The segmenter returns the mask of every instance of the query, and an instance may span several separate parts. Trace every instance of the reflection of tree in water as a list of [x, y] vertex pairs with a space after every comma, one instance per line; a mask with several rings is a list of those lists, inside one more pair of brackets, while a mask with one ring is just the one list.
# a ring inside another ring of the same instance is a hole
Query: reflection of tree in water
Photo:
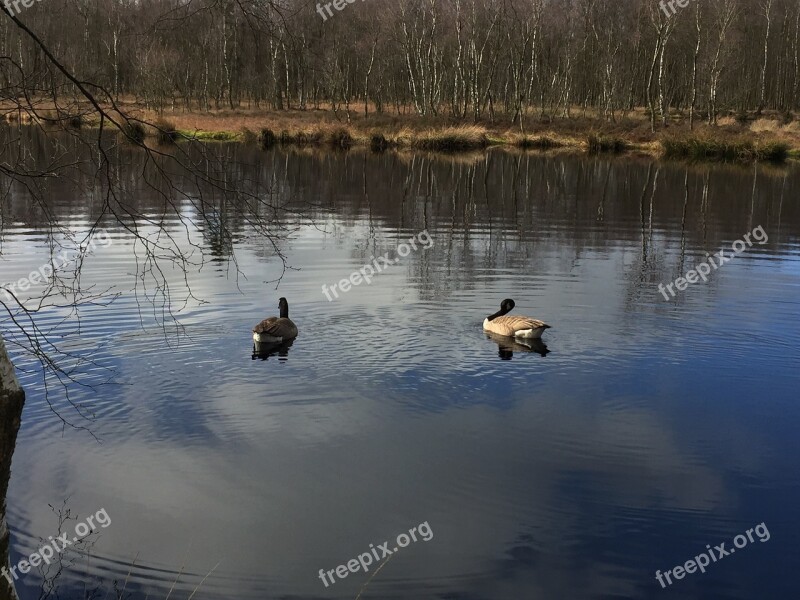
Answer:
[[[674, 280], [691, 261], [685, 254], [690, 247], [717, 250], [723, 240], [740, 238], [764, 211], [786, 222], [798, 221], [798, 205], [779, 202], [797, 192], [798, 180], [777, 169], [654, 163], [651, 159], [630, 157], [623, 159], [535, 153], [499, 153], [454, 156], [394, 153], [375, 155], [363, 150], [339, 153], [294, 148], [265, 152], [243, 145], [221, 145], [218, 151], [227, 166], [218, 185], [232, 189], [234, 183], [244, 192], [227, 194], [211, 186], [202, 189], [202, 203], [181, 202], [181, 213], [198, 227], [208, 259], [216, 263], [235, 262], [236, 242], [247, 237], [255, 240], [254, 253], [267, 259], [286, 251], [287, 238], [305, 224], [335, 235], [335, 227], [355, 228], [366, 222], [363, 241], [349, 247], [355, 261], [364, 264], [426, 228], [435, 235], [435, 247], [402, 263], [427, 300], [439, 300], [474, 285], [477, 272], [491, 278], [497, 270], [517, 271], [529, 277], [554, 269], [572, 273], [588, 253], [600, 254], [638, 243], [641, 252], [624, 260], [624, 278], [627, 283], [626, 303], [631, 307], [652, 301], [652, 285]], [[122, 196], [133, 213], [163, 215], [170, 208], [163, 197], [165, 190], [153, 191], [130, 175], [145, 168], [146, 158], [133, 148], [117, 148]], [[22, 200], [6, 206], [4, 214], [42, 228], [51, 214], [90, 216], [98, 209], [96, 192], [77, 207], [52, 200], [45, 211], [32, 212]], [[189, 174], [173, 173], [173, 189], [167, 191], [177, 198], [197, 185]], [[54, 181], [52, 198], [72, 198], [65, 184]], [[678, 252], [668, 252], [675, 243], [666, 237], [678, 224], [681, 231]], [[269, 240], [252, 234], [267, 221], [275, 235]], [[331, 243], [344, 246], [351, 236], [332, 236]], [[444, 273], [432, 271], [431, 264], [444, 265]], [[54, 152], [40, 143], [46, 157]]]
[[[474, 285], [477, 272], [491, 279], [498, 270], [517, 272], [530, 279], [548, 271], [573, 272], [587, 253], [611, 255], [622, 247], [640, 247], [640, 251], [621, 260], [620, 278], [627, 282], [626, 305], [629, 309], [652, 304], [654, 285], [675, 279], [691, 261], [686, 256], [690, 248], [716, 249], [725, 240], [740, 238], [758, 213], [764, 218], [777, 213], [786, 221], [786, 208], [781, 199], [798, 186], [797, 178], [787, 179], [787, 172], [763, 167], [714, 166], [659, 163], [643, 158], [612, 158], [498, 153], [492, 158], [461, 160], [451, 157], [415, 156], [407, 160], [380, 158], [380, 165], [371, 159], [361, 162], [364, 195], [350, 202], [347, 189], [356, 175], [335, 171], [335, 176], [324, 183], [337, 216], [346, 224], [368, 216], [373, 233], [375, 224], [398, 233], [369, 246], [371, 254], [395, 247], [397, 237], [427, 228], [437, 234], [434, 248], [408, 262], [409, 276], [422, 283], [423, 299], [441, 299]], [[758, 197], [744, 192], [753, 188], [753, 173], [759, 173]], [[445, 273], [431, 273], [430, 264], [445, 264]], [[370, 257], [360, 248], [354, 251], [354, 258], [366, 261]], [[791, 206], [791, 220], [798, 221], [798, 206]], [[680, 228], [680, 241], [670, 239], [678, 224]], [[361, 210], [366, 197], [368, 211]]]
[[[134, 214], [163, 215], [175, 207], [198, 228], [209, 261], [235, 263], [236, 242], [247, 237], [256, 240], [255, 253], [267, 259], [286, 252], [287, 237], [309, 223], [327, 233], [335, 233], [334, 226], [354, 228], [366, 222], [363, 241], [350, 249], [356, 262], [367, 263], [423, 229], [436, 232], [434, 247], [402, 263], [428, 300], [441, 299], [474, 285], [476, 273], [510, 269], [534, 277], [545, 270], [545, 256], [566, 274], [573, 271], [587, 253], [602, 253], [638, 242], [640, 253], [625, 262], [628, 304], [651, 299], [651, 285], [674, 280], [688, 263], [687, 248], [717, 249], [725, 239], [739, 239], [764, 211], [785, 221], [798, 221], [797, 205], [779, 202], [797, 192], [797, 178], [775, 169], [654, 163], [651, 159], [628, 157], [624, 159], [531, 153], [498, 153], [453, 156], [394, 153], [375, 155], [363, 150], [340, 153], [295, 148], [265, 152], [243, 145], [220, 145], [218, 151], [226, 166], [216, 182], [224, 190], [242, 190], [228, 194], [213, 186], [199, 186], [189, 173], [172, 173], [173, 190], [152, 190], [133, 175], [146, 167], [147, 158], [133, 148], [117, 147], [120, 197]], [[51, 215], [89, 217], [99, 209], [100, 193], [84, 194], [78, 206], [50, 200], [43, 211], [31, 211], [21, 189], [4, 206], [4, 215], [43, 228]], [[51, 199], [74, 198], [66, 184], [53, 181]], [[664, 235], [681, 226], [680, 252], [666, 252], [674, 243]], [[274, 235], [268, 239], [252, 235], [267, 221]], [[46, 143], [38, 142], [44, 160], [55, 153]], [[196, 187], [203, 195], [190, 203], [185, 198]], [[344, 245], [350, 236], [333, 237], [331, 243]], [[445, 273], [430, 270], [433, 263], [444, 265]], [[174, 198], [172, 207], [163, 197], [167, 192]]]

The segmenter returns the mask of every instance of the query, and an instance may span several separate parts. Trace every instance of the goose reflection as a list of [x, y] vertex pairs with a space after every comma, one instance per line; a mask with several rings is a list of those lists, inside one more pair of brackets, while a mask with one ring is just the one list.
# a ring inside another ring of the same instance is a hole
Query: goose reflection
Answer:
[[512, 360], [514, 352], [523, 353], [536, 353], [545, 358], [550, 351], [545, 343], [538, 339], [531, 339], [511, 338], [497, 335], [492, 333], [486, 332], [486, 338], [495, 342], [498, 346], [498, 354], [501, 360]]
[[295, 340], [293, 339], [283, 342], [254, 342], [252, 356], [252, 360], [260, 359], [261, 360], [267, 360], [271, 357], [278, 356], [278, 360], [282, 362], [286, 362], [289, 352]]

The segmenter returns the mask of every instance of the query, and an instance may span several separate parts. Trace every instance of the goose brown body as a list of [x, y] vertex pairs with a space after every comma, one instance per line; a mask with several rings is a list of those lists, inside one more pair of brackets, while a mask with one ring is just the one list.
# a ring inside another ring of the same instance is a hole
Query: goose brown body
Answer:
[[253, 337], [256, 342], [281, 342], [293, 339], [298, 336], [298, 329], [291, 319], [288, 318], [288, 303], [285, 298], [281, 298], [279, 304], [281, 316], [268, 318], [256, 325], [253, 329]]
[[280, 338], [281, 341], [295, 338], [298, 334], [298, 330], [296, 326], [290, 319], [286, 318], [271, 317], [261, 322], [253, 329], [253, 333], [262, 336], [270, 336], [276, 338]]
[[483, 330], [505, 337], [516, 337], [530, 339], [539, 339], [546, 329], [551, 328], [546, 323], [540, 320], [525, 316], [505, 316], [514, 309], [515, 304], [513, 300], [507, 299], [501, 305], [501, 310], [497, 313], [486, 318], [483, 325]]
[[485, 324], [484, 329], [493, 333], [506, 337], [534, 337], [530, 335], [520, 335], [525, 332], [532, 331], [539, 331], [539, 335], [550, 326], [542, 321], [522, 316], [502, 316], [494, 319]]

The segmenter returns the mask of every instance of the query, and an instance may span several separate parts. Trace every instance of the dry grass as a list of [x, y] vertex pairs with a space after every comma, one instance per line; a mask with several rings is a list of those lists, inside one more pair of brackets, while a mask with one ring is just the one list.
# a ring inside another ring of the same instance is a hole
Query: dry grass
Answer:
[[24, 111], [10, 110], [6, 112], [5, 111], [3, 116], [5, 121], [10, 124], [18, 123], [25, 124], [29, 124], [32, 122], [32, 118], [30, 114]]
[[617, 136], [603, 135], [592, 133], [587, 136], [587, 149], [590, 154], [611, 153], [621, 153], [625, 151], [629, 148], [629, 144], [623, 139]]
[[329, 132], [326, 138], [328, 143], [333, 147], [339, 149], [346, 150], [353, 146], [354, 140], [349, 130], [343, 127], [339, 127]]
[[426, 150], [452, 152], [457, 151], [465, 151], [484, 148], [489, 144], [486, 130], [483, 126], [467, 125], [466, 126], [448, 127], [441, 129], [431, 129], [418, 132], [411, 137], [411, 147], [418, 149]]
[[522, 135], [515, 133], [508, 133], [504, 136], [503, 141], [523, 150], [528, 150], [532, 149], [539, 150], [546, 150], [568, 146], [573, 144], [566, 143], [564, 139], [554, 134]]
[[780, 130], [782, 125], [780, 121], [761, 118], [750, 124], [749, 128], [753, 133], [774, 132]]

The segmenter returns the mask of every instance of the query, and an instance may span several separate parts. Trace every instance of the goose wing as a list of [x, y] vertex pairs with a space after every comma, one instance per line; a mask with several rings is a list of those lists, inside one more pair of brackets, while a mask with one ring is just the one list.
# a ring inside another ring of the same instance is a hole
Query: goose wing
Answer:
[[262, 322], [254, 328], [254, 333], [263, 334], [286, 340], [296, 337], [298, 333], [297, 327], [289, 318], [275, 318], [273, 317]]
[[541, 328], [550, 328], [547, 324], [542, 321], [528, 317], [522, 316], [502, 316], [491, 321], [492, 330], [503, 335], [512, 336], [518, 331], [535, 330]]
[[278, 321], [278, 317], [271, 317], [264, 320], [258, 324], [253, 328], [253, 333], [268, 333], [268, 329]]

